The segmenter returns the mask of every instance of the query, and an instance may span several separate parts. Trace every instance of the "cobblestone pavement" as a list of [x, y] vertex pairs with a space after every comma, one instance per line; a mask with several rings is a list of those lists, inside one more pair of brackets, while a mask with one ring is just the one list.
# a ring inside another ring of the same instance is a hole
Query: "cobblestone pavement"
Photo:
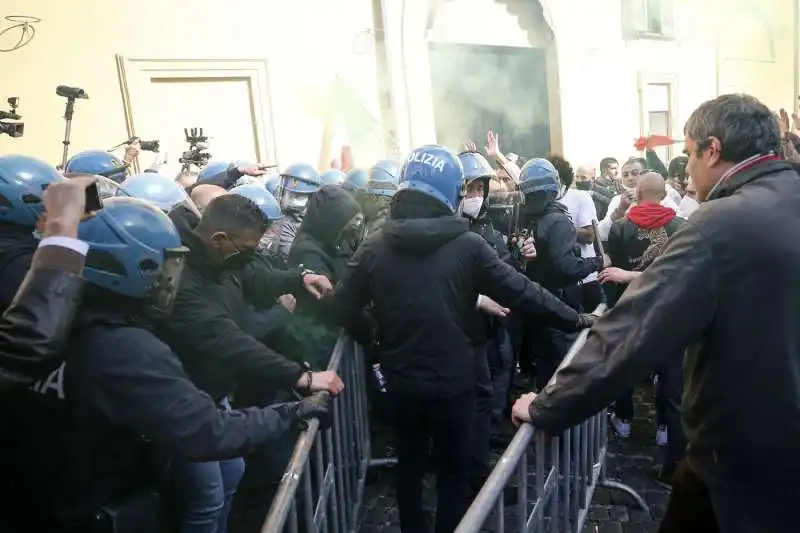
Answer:
[[[655, 444], [655, 412], [651, 387], [645, 385], [636, 391], [635, 414], [631, 438], [623, 442], [612, 435], [607, 458], [607, 478], [627, 483], [646, 500], [651, 509], [652, 516], [636, 508], [628, 496], [616, 491], [600, 488], [596, 490], [583, 532], [590, 533], [657, 533], [658, 524], [664, 513], [668, 497], [668, 489], [654, 482], [649, 472], [660, 462], [661, 451]], [[400, 533], [398, 511], [393, 489], [394, 476], [392, 470], [375, 471], [367, 486], [364, 504], [361, 533]], [[431, 512], [435, 504], [433, 481], [426, 478], [424, 500]]]

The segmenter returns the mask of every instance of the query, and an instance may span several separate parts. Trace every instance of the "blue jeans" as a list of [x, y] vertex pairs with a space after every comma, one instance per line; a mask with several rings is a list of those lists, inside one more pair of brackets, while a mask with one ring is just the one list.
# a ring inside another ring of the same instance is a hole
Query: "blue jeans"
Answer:
[[[179, 533], [228, 533], [227, 525], [233, 498], [245, 469], [245, 463], [243, 458], [219, 461], [201, 462], [191, 462], [183, 458], [175, 457], [172, 462], [174, 486], [181, 511]], [[226, 399], [220, 407], [230, 409]]]

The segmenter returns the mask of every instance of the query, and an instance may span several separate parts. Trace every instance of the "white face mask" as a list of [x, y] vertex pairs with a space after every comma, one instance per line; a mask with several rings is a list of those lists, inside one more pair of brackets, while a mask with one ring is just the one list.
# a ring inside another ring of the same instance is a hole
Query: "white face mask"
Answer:
[[688, 196], [684, 196], [681, 201], [678, 207], [678, 211], [679, 215], [683, 218], [687, 218], [696, 211], [699, 207], [699, 203], [694, 199]]
[[462, 202], [462, 213], [468, 217], [472, 218], [476, 218], [480, 212], [481, 208], [483, 204], [483, 197], [473, 197], [471, 198], [465, 198]]

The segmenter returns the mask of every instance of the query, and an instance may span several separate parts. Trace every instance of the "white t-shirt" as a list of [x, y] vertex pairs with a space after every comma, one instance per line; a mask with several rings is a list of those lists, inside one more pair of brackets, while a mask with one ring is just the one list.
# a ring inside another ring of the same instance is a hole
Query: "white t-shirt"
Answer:
[[[570, 217], [573, 223], [576, 228], [583, 228], [592, 225], [592, 221], [597, 218], [596, 209], [594, 202], [589, 192], [572, 188], [567, 190], [563, 197], [559, 201], [567, 208]], [[587, 258], [596, 257], [594, 246], [590, 244], [581, 245], [581, 253], [582, 257]], [[593, 272], [586, 277], [582, 282], [586, 283], [598, 280], [597, 272]]]
[[[617, 195], [610, 201], [606, 217], [598, 224], [598, 230], [599, 236], [603, 242], [607, 241], [613, 221], [611, 217], [612, 213], [616, 210], [620, 203], [621, 199], [621, 195]], [[663, 207], [667, 207], [678, 213], [678, 205], [667, 195], [660, 203]]]

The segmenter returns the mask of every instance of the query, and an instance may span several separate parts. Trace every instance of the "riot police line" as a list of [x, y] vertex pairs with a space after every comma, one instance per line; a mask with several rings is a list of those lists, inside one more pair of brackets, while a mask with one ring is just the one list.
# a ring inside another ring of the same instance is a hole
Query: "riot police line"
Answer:
[[[199, 183], [232, 190], [200, 209], [174, 180], [152, 173], [127, 177], [126, 166], [104, 151], [79, 153], [66, 163], [67, 175], [94, 174], [105, 202], [80, 225], [77, 238], [88, 245], [87, 263], [82, 273], [87, 282], [82, 309], [68, 348], [69, 361], [31, 387], [32, 392], [42, 397], [41, 419], [50, 421], [43, 427], [64, 428], [58, 439], [42, 439], [41, 428], [30, 428], [19, 412], [8, 413], [7, 423], [24, 429], [8, 445], [20, 458], [35, 453], [50, 460], [32, 464], [17, 460], [12, 478], [23, 487], [19, 498], [38, 492], [34, 487], [53, 486], [60, 500], [50, 515], [39, 511], [54, 504], [38, 497], [19, 502], [24, 516], [40, 516], [46, 526], [80, 529], [89, 517], [111, 527], [134, 517], [138, 528], [149, 529], [164, 502], [160, 491], [143, 491], [118, 507], [97, 506], [99, 490], [112, 499], [130, 490], [115, 490], [117, 479], [94, 484], [91, 476], [113, 467], [118, 457], [128, 457], [121, 468], [143, 485], [158, 488], [165, 481], [155, 472], [137, 472], [136, 459], [162, 447], [174, 455], [165, 462], [175, 469], [175, 455], [195, 461], [245, 455], [274, 434], [284, 432], [300, 421], [328, 415], [325, 402], [314, 396], [301, 401], [229, 411], [230, 370], [218, 365], [211, 376], [206, 368], [188, 380], [181, 366], [194, 373], [192, 357], [178, 359], [160, 339], [166, 338], [181, 352], [188, 353], [186, 329], [175, 326], [193, 309], [181, 303], [184, 268], [211, 261], [215, 271], [233, 271], [252, 266], [256, 250], [276, 251], [275, 258], [291, 265], [308, 290], [326, 291], [326, 283], [345, 281], [340, 287], [348, 332], [365, 339], [363, 307], [379, 320], [386, 312], [378, 298], [362, 301], [366, 294], [348, 292], [342, 264], [356, 251], [368, 227], [377, 235], [389, 212], [389, 198], [400, 189], [405, 202], [391, 204], [391, 210], [404, 211], [408, 224], [395, 223], [398, 239], [433, 250], [456, 239], [492, 275], [485, 280], [477, 272], [462, 272], [465, 294], [481, 284], [488, 293], [545, 316], [559, 327], [575, 330], [592, 322], [588, 316], [579, 314], [498, 261], [496, 253], [467, 235], [468, 223], [458, 215], [465, 189], [463, 164], [453, 152], [433, 145], [412, 153], [397, 184], [397, 165], [378, 164], [371, 174], [352, 171], [341, 187], [321, 186], [319, 174], [309, 165], [293, 165], [279, 176], [279, 201], [268, 192], [266, 183], [250, 189], [234, 186], [245, 174], [264, 175], [260, 169], [231, 165]], [[6, 155], [0, 161], [9, 207], [4, 211], [5, 251], [24, 243], [27, 250], [34, 250], [39, 237], [33, 227], [41, 214], [42, 191], [64, 179], [50, 166], [30, 158]], [[330, 322], [330, 310], [318, 309], [286, 325], [290, 339], [282, 348], [316, 369], [325, 368], [340, 323]], [[16, 289], [30, 263], [30, 255], [20, 254], [4, 265], [4, 285]], [[423, 361], [382, 361], [389, 384], [395, 392], [416, 383], [402, 384], [398, 372], [403, 367], [428, 364]], [[421, 385], [427, 390], [443, 389], [470, 394], [470, 371], [459, 376]], [[430, 215], [443, 218], [444, 241], [414, 244]], [[106, 449], [95, 449], [91, 468], [75, 442], [102, 442], [114, 435], [119, 423], [129, 428]], [[315, 389], [315, 373], [288, 366], [286, 384]], [[258, 267], [254, 272], [283, 279], [295, 290], [303, 285]], [[360, 203], [383, 198], [372, 209], [366, 222]], [[445, 370], [458, 350], [448, 349], [449, 355], [434, 364]], [[163, 410], [174, 397], [182, 398], [180, 410]], [[299, 259], [317, 262], [325, 277], [308, 268]], [[184, 417], [194, 416], [191, 433], [184, 433]], [[223, 514], [230, 511], [230, 494], [223, 494]], [[255, 231], [249, 235], [231, 226], [233, 221]], [[401, 337], [383, 330], [389, 340], [383, 350]], [[484, 166], [478, 179], [488, 181], [490, 169]], [[458, 311], [472, 318], [474, 304]], [[66, 482], [77, 482], [82, 491], [70, 491]], [[77, 432], [64, 420], [70, 420], [88, 432]], [[210, 397], [194, 386], [198, 378]], [[488, 183], [478, 193], [487, 201]], [[100, 414], [102, 430], [92, 426]], [[468, 445], [459, 461], [473, 452]], [[170, 315], [177, 302], [182, 313]], [[329, 257], [321, 248], [334, 245]], [[74, 464], [65, 472], [60, 470], [70, 460]], [[329, 226], [335, 218], [337, 226], [332, 233]], [[160, 324], [152, 335], [150, 323]], [[276, 206], [283, 213], [277, 221]]]

